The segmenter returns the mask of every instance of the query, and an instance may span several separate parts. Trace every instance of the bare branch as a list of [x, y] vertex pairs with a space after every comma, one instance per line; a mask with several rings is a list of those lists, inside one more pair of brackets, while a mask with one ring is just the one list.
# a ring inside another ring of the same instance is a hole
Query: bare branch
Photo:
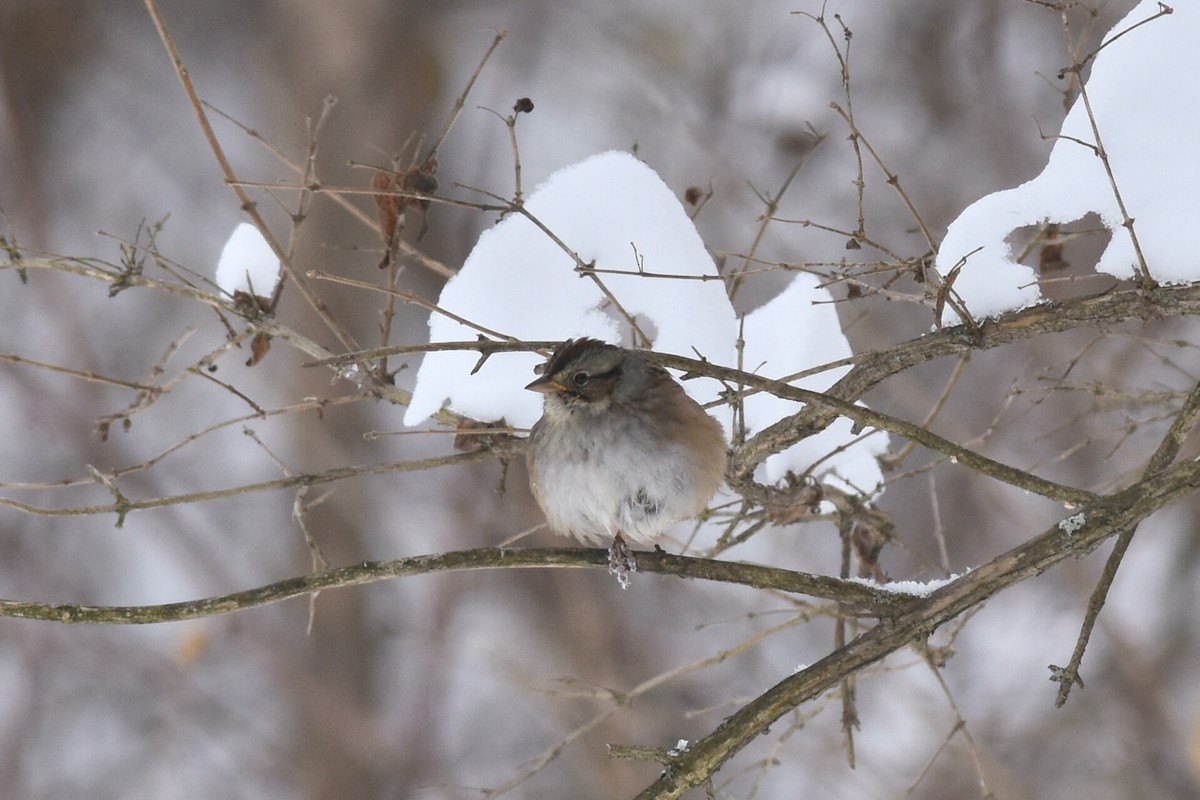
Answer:
[[[53, 604], [0, 600], [0, 616], [68, 623], [109, 624], [146, 624], [197, 619], [254, 608], [329, 589], [365, 585], [396, 578], [429, 573], [497, 569], [560, 567], [608, 569], [607, 549], [564, 548], [512, 549], [485, 548], [375, 562], [367, 562], [288, 579], [253, 589], [207, 599], [148, 606], [92, 606], [73, 604]], [[739, 584], [828, 599], [876, 616], [893, 616], [904, 612], [916, 602], [912, 596], [829, 577], [755, 565], [679, 556], [657, 551], [638, 553], [638, 572]]]
[[1136, 524], [1163, 507], [1193, 492], [1200, 477], [1200, 462], [1187, 462], [1098, 502], [1083, 510], [1081, 527], [1068, 534], [1058, 525], [988, 562], [928, 596], [887, 624], [880, 624], [799, 673], [786, 678], [726, 719], [722, 725], [675, 757], [657, 780], [637, 796], [642, 800], [669, 800], [708, 780], [722, 764], [790, 710], [832, 688], [843, 677], [881, 659], [1015, 583], [1041, 573], [1066, 558], [1090, 551], [1104, 540]]

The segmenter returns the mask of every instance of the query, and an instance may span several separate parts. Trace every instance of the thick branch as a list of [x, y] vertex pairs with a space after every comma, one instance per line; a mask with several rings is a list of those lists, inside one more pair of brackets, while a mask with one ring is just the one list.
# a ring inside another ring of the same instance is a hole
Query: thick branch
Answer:
[[1188, 461], [1086, 508], [1078, 520], [1083, 527], [1055, 526], [934, 592], [897, 617], [881, 623], [810, 667], [785, 679], [726, 719], [717, 729], [671, 761], [659, 779], [638, 796], [639, 800], [663, 800], [676, 797], [711, 778], [721, 765], [789, 711], [835, 686], [840, 679], [933, 632], [936, 628], [1008, 587], [1039, 574], [1065, 558], [1089, 552], [1105, 539], [1134, 526], [1154, 512], [1194, 491], [1200, 484], [1200, 462]]
[[[985, 350], [1047, 334], [1066, 331], [1093, 325], [1110, 327], [1120, 322], [1136, 319], [1144, 321], [1170, 317], [1200, 315], [1200, 286], [1155, 287], [1148, 291], [1132, 289], [1042, 304], [1020, 311], [1007, 313], [981, 323], [973, 332], [957, 325], [889, 348], [855, 356], [856, 365], [823, 394], [849, 401], [857, 400], [888, 377], [936, 359], [977, 350]], [[729, 471], [736, 479], [748, 478], [758, 464], [768, 456], [825, 428], [840, 414], [832, 408], [814, 404], [799, 413], [759, 432], [737, 453]]]

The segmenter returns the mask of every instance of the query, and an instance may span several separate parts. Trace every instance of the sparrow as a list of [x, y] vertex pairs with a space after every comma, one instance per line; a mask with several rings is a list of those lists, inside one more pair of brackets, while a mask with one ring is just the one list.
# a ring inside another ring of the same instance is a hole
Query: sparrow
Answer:
[[564, 341], [541, 368], [541, 375], [525, 388], [544, 394], [543, 415], [532, 428], [526, 453], [531, 490], [553, 530], [592, 545], [610, 544], [609, 567], [624, 589], [637, 566], [627, 543], [653, 544], [671, 525], [701, 513], [724, 477], [727, 458], [725, 437], [720, 423], [705, 412], [667, 371], [640, 351], [622, 348], [589, 338]]

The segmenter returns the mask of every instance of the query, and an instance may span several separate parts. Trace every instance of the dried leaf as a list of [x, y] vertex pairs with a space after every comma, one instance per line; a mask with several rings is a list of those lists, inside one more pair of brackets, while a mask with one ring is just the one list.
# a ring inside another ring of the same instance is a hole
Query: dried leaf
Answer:
[[240, 290], [235, 290], [233, 294], [234, 305], [241, 314], [249, 319], [271, 312], [271, 299], [256, 295]]
[[498, 442], [517, 438], [502, 431], [508, 427], [506, 420], [502, 419], [496, 422], [482, 422], [471, 420], [462, 423], [457, 429], [453, 444], [454, 449], [461, 452], [474, 452], [493, 448]]
[[1046, 274], [1064, 270], [1070, 266], [1064, 257], [1064, 242], [1059, 237], [1059, 226], [1052, 223], [1045, 227], [1043, 235], [1047, 243], [1039, 250], [1038, 265], [1039, 273]]
[[808, 516], [817, 512], [825, 494], [819, 484], [810, 478], [793, 483], [773, 493], [763, 506], [769, 520], [776, 525], [785, 525], [797, 522]]
[[251, 345], [251, 357], [246, 361], [246, 366], [251, 367], [255, 366], [261, 362], [270, 349], [270, 341], [271, 337], [265, 333], [259, 331], [252, 340]]
[[379, 169], [372, 178], [371, 189], [375, 192], [374, 199], [377, 206], [379, 215], [380, 229], [388, 249], [388, 256], [392, 251], [401, 211], [400, 198], [390, 192], [394, 191], [399, 185], [396, 174]]
[[[407, 194], [416, 193], [429, 195], [437, 191], [439, 184], [436, 174], [439, 164], [437, 158], [432, 156], [421, 165], [414, 165], [404, 172], [380, 170], [374, 174], [371, 186], [379, 213], [380, 228], [385, 244], [385, 254], [379, 266], [384, 269], [392, 263], [400, 236], [409, 223], [419, 216], [420, 228], [416, 236], [418, 240], [424, 236], [428, 228], [427, 212], [430, 202], [428, 198], [403, 196]], [[413, 219], [409, 219], [409, 211], [414, 213]]]
[[888, 579], [886, 574], [879, 563], [879, 557], [885, 545], [894, 538], [894, 525], [888, 515], [873, 509], [863, 509], [861, 517], [856, 513], [856, 519], [851, 530], [850, 540], [859, 564], [858, 574], [862, 577], [870, 577], [879, 583], [886, 583]]

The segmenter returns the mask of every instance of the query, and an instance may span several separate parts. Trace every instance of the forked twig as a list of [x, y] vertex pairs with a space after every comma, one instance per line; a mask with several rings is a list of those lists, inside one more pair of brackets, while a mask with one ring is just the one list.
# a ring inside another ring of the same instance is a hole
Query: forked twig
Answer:
[[480, 61], [465, 87], [456, 100], [453, 108], [437, 137], [434, 141], [426, 155], [421, 161], [423, 164], [436, 156], [439, 148], [450, 132], [454, 124], [465, 105], [466, 99], [487, 62], [495, 50], [508, 34], [506, 30], [497, 31], [491, 44]]
[[[1131, 543], [1137, 526], [1133, 525], [1120, 532], [1099, 579], [1091, 595], [1074, 651], [1066, 667], [1051, 666], [1052, 679], [1060, 684], [1055, 702], [1057, 708], [1065, 704], [1074, 685], [1083, 685], [1080, 675], [1080, 668], [1085, 651], [1116, 574]], [[1188, 434], [1193, 430], [1200, 415], [1200, 383], [1198, 383], [1187, 398], [1143, 473], [1143, 479], [1151, 478], [1165, 471], [1178, 454]]]
[[770, 223], [776, 219], [775, 215], [784, 196], [816, 147], [825, 140], [825, 134], [817, 136], [817, 143], [800, 158], [790, 171], [775, 194], [769, 197], [758, 194], [766, 209], [759, 219], [759, 224], [750, 247], [743, 259], [741, 267], [737, 272], [728, 275], [728, 293], [731, 299], [735, 296], [744, 281], [747, 269], [763, 240]]
[[249, 196], [238, 180], [209, 121], [185, 66], [154, 0], [144, 0], [157, 31], [166, 49], [204, 136], [223, 174], [225, 181], [233, 190], [239, 201], [241, 209], [246, 213], [283, 266], [286, 274], [291, 276], [302, 295], [313, 309], [344, 346], [349, 349], [358, 348], [352, 336], [330, 312], [323, 300], [311, 292], [302, 277], [295, 271], [287, 253], [273, 234], [257, 209], [257, 205]]
[[[835, 38], [825, 19], [825, 2], [820, 13], [817, 17], [807, 12], [792, 12], [799, 15], [808, 17], [816, 22], [825, 34], [839, 64], [847, 117], [853, 122], [854, 117], [850, 75], [850, 50], [853, 34], [838, 13], [834, 15], [842, 29], [845, 52], [839, 47]], [[849, 139], [854, 153], [856, 168], [856, 177], [854, 181], [857, 203], [857, 228], [849, 237], [856, 241], [866, 236], [864, 203], [865, 193], [865, 180], [863, 160], [859, 137], [852, 134]]]
[[1200, 476], [1200, 462], [1184, 461], [1149, 479], [1103, 499], [1081, 512], [1082, 521], [1067, 538], [1057, 525], [1008, 552], [998, 556], [918, 601], [912, 609], [889, 623], [877, 625], [808, 668], [784, 679], [725, 719], [721, 725], [671, 760], [658, 779], [638, 795], [638, 800], [671, 800], [708, 781], [724, 763], [797, 706], [820, 695], [847, 676], [911, 643], [917, 634], [929, 631], [971, 609], [1007, 587], [1040, 573], [1065, 559], [1091, 550], [1105, 539], [1135, 525], [1164, 506], [1191, 495]]

